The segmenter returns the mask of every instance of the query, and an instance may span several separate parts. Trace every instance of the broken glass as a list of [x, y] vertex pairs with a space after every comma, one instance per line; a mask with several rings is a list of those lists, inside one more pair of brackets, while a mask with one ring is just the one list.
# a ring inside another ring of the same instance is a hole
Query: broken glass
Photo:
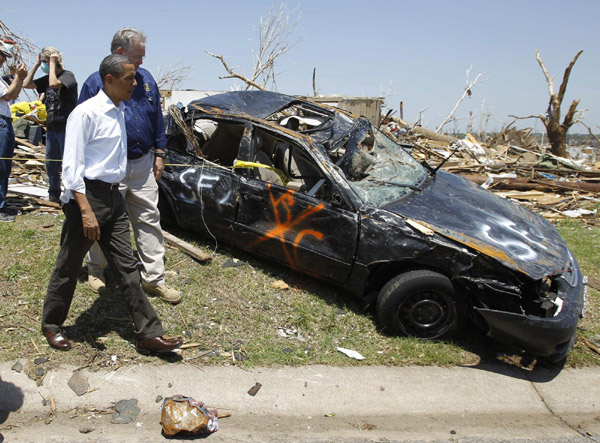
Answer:
[[337, 143], [333, 142], [330, 157], [343, 173], [351, 187], [364, 202], [380, 207], [397, 200], [416, 190], [426, 177], [426, 171], [402, 146], [393, 141], [375, 127], [366, 118], [359, 118], [354, 126]]

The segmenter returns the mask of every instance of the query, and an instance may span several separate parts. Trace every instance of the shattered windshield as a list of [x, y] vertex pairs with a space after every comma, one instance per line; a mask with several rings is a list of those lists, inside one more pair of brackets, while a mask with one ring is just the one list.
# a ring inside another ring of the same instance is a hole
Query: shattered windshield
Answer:
[[417, 187], [426, 178], [426, 170], [405, 150], [372, 125], [367, 119], [360, 117], [356, 123], [344, 136], [337, 140], [329, 150], [330, 157], [343, 173], [351, 187], [364, 202], [380, 207], [397, 200], [414, 191]]

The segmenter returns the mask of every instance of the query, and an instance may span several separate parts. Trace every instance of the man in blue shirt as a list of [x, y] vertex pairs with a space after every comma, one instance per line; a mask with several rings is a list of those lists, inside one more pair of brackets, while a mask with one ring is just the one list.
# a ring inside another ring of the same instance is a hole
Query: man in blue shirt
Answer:
[[[158, 296], [167, 302], [175, 304], [181, 300], [181, 293], [165, 284], [164, 251], [164, 239], [160, 224], [160, 215], [157, 207], [159, 198], [157, 180], [161, 177], [164, 167], [165, 150], [167, 144], [158, 88], [156, 82], [148, 71], [140, 67], [145, 57], [145, 34], [135, 28], [123, 28], [116, 32], [111, 43], [111, 53], [125, 55], [135, 65], [137, 85], [130, 100], [124, 101], [127, 136], [128, 167], [126, 176], [121, 182], [121, 190], [127, 204], [127, 209], [132, 225], [138, 253], [144, 268], [142, 272], [142, 286], [149, 294]], [[96, 243], [90, 250], [87, 260], [89, 286], [96, 292], [102, 291], [105, 286], [103, 271], [107, 263], [99, 247]], [[102, 80], [98, 72], [94, 72], [85, 82], [79, 96], [79, 104], [95, 95], [102, 87]]]

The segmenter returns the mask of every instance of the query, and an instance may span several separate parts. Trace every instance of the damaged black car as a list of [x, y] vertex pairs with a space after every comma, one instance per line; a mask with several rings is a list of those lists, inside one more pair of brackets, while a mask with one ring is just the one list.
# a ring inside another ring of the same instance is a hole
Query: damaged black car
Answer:
[[239, 91], [206, 97], [179, 108], [171, 107], [168, 125], [168, 149], [165, 171], [159, 183], [161, 216], [164, 222], [212, 236], [315, 277], [336, 283], [375, 307], [376, 318], [385, 332], [428, 339], [450, 338], [469, 320], [483, 329], [490, 337], [557, 361], [565, 357], [575, 341], [576, 328], [585, 306], [585, 283], [577, 262], [554, 227], [546, 220], [455, 175], [422, 164], [410, 155], [411, 147], [395, 142], [364, 118], [357, 118], [342, 110], [295, 97], [264, 91]]

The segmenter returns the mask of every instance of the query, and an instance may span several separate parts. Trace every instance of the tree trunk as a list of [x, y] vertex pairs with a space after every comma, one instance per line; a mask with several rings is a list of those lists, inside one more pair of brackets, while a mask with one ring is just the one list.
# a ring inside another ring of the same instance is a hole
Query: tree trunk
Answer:
[[552, 121], [546, 128], [549, 141], [551, 148], [551, 153], [557, 156], [567, 158], [566, 141], [566, 137], [567, 129], [566, 129], [555, 121]]

